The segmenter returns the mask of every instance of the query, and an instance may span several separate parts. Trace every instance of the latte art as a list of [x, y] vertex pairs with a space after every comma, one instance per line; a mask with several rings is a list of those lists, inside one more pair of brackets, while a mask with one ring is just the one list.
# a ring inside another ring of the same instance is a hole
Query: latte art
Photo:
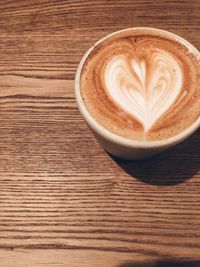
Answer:
[[180, 43], [163, 37], [140, 34], [136, 36], [130, 32], [126, 32], [110, 38], [96, 47], [87, 59], [83, 67], [81, 75], [81, 94], [87, 108], [90, 113], [99, 123], [110, 131], [116, 134], [130, 139], [139, 140], [160, 140], [172, 137], [183, 131], [195, 122], [200, 117], [200, 59], [190, 50], [184, 45]]
[[[140, 121], [144, 128], [145, 132], [151, 129], [151, 128], [156, 122], [172, 105], [181, 91], [183, 82], [183, 76], [181, 68], [178, 63], [170, 54], [163, 50], [157, 50], [151, 55], [150, 64], [151, 62], [150, 70], [147, 67], [145, 58], [138, 62], [133, 58], [129, 63], [126, 58], [121, 56], [117, 56], [108, 63], [105, 70], [105, 82], [108, 93], [113, 100], [124, 110], [133, 115], [136, 119]], [[151, 75], [146, 74], [150, 71]]]

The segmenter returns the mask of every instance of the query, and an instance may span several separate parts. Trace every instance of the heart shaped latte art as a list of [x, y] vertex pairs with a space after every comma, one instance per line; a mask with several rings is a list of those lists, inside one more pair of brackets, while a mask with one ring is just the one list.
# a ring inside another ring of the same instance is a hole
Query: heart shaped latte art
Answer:
[[163, 114], [167, 112], [176, 100], [182, 88], [183, 78], [182, 70], [176, 59], [169, 53], [163, 50], [159, 49], [153, 52], [148, 63], [149, 68], [147, 68], [147, 63], [144, 58], [140, 61], [133, 58], [129, 64], [125, 56], [116, 56], [111, 60], [108, 63], [105, 69], [105, 83], [108, 95], [120, 107], [131, 115], [142, 124], [145, 132], [148, 132], [155, 124]]

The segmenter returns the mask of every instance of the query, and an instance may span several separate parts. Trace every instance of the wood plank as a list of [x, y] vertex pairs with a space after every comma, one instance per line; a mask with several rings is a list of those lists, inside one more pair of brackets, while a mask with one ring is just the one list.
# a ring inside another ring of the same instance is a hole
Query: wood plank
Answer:
[[135, 162], [119, 160], [108, 155], [99, 145], [85, 124], [77, 108], [73, 93], [75, 72], [82, 55], [96, 40], [113, 31], [127, 27], [140, 26], [151, 26], [170, 30], [186, 38], [200, 49], [200, 0], [150, 1], [145, 0], [105, 1], [89, 0], [85, 1], [25, 0], [1, 0], [0, 6], [0, 174], [0, 266], [7, 267], [44, 266], [122, 267], [157, 266], [155, 261], [161, 259], [165, 265], [168, 260], [177, 260], [190, 266], [197, 266], [200, 255], [200, 213], [199, 209], [200, 197], [200, 170], [200, 130], [184, 143], [158, 156], [142, 161]]

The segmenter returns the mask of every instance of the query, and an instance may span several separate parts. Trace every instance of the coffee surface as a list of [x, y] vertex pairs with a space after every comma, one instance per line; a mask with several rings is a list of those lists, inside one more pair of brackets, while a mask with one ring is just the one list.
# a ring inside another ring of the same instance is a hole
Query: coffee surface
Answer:
[[81, 75], [81, 94], [87, 108], [90, 113], [99, 123], [112, 132], [121, 136], [136, 140], [160, 140], [168, 138], [178, 134], [187, 128], [199, 118], [200, 114], [200, 61], [194, 53], [184, 45], [178, 42], [157, 36], [142, 34], [136, 36], [130, 32], [129, 34], [117, 35], [106, 40], [95, 48], [89, 56], [83, 67]]

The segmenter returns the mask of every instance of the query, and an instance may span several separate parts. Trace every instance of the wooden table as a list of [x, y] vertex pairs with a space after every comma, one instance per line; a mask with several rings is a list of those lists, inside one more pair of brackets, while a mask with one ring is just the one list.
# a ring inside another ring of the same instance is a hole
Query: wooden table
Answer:
[[149, 1], [127, 0], [122, 1], [28, 0], [1, 0], [0, 5], [0, 267], [7, 267], [109, 267], [168, 266], [200, 266], [200, 145], [200, 131], [193, 135], [188, 141], [165, 153], [144, 161], [130, 162], [114, 159], [104, 152], [88, 129], [77, 109], [73, 92], [75, 71], [84, 52], [98, 39], [113, 31], [133, 26], [150, 26], [169, 30], [184, 37], [200, 48], [200, 0]]

